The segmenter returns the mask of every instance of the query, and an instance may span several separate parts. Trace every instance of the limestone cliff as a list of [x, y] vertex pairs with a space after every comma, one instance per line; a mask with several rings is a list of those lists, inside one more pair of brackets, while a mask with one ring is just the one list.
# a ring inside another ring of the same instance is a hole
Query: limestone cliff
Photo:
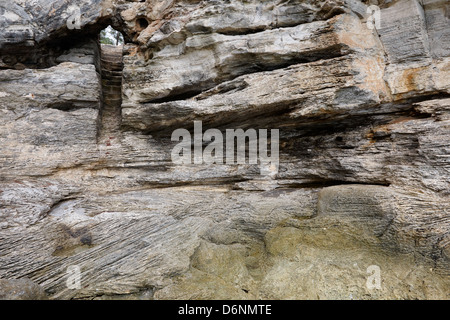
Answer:
[[[29, 279], [41, 286], [50, 299], [107, 299], [112, 298], [179, 299], [450, 299], [450, 2], [443, 0], [360, 1], [356, 0], [227, 0], [151, 0], [141, 1], [107, 0], [57, 1], [42, 0], [0, 1], [0, 241], [0, 276], [6, 289]], [[171, 133], [178, 128], [193, 129], [195, 121], [201, 121], [204, 129], [280, 129], [279, 170], [263, 175], [255, 164], [175, 164], [171, 158]], [[100, 46], [97, 34], [108, 25], [124, 34], [124, 47]], [[379, 268], [381, 283], [376, 289], [367, 284], [371, 265]], [[69, 282], [74, 265], [80, 273], [80, 286], [71, 286]]]

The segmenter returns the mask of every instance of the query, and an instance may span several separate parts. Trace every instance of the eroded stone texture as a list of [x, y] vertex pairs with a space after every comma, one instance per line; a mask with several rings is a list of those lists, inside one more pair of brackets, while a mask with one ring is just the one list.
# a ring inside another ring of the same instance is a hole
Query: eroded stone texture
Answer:
[[[0, 277], [6, 281], [29, 278], [41, 286], [52, 299], [450, 299], [449, 102], [448, 2], [444, 1], [381, 1], [381, 26], [375, 30], [367, 28], [367, 6], [371, 1], [151, 1], [83, 1], [79, 4], [83, 17], [79, 31], [67, 28], [67, 1], [12, 1], [0, 5], [0, 69]], [[194, 119], [203, 121], [203, 129], [280, 128], [280, 161], [278, 173], [263, 175], [258, 165], [175, 165], [171, 160], [171, 131], [177, 128], [192, 129]], [[113, 65], [116, 54], [101, 53], [95, 34], [109, 23], [124, 33], [123, 71], [104, 68], [105, 61]], [[75, 265], [81, 272], [81, 285], [77, 290], [67, 286], [68, 270]], [[373, 289], [366, 283], [372, 266], [380, 268], [382, 287]]]
[[11, 280], [0, 279], [0, 300], [46, 300], [47, 298], [44, 289], [29, 279]]
[[98, 114], [100, 103], [100, 88], [97, 74], [93, 64], [82, 64], [70, 62], [65, 62], [48, 69], [0, 70], [0, 97], [2, 124], [0, 131], [0, 138], [2, 149], [1, 157], [2, 161], [1, 171], [3, 177], [17, 178], [22, 175], [26, 176], [45, 175], [59, 167], [73, 166], [81, 161], [90, 157], [86, 154], [95, 150], [96, 143]]
[[[401, 1], [392, 6], [381, 11], [381, 27], [378, 32], [387, 54], [389, 63], [386, 72], [386, 79], [396, 100], [419, 95], [434, 94], [440, 92], [449, 92], [448, 82], [449, 74], [449, 65], [448, 52], [442, 49], [442, 45], [448, 41], [448, 28], [443, 29], [441, 24], [448, 24], [450, 20], [447, 13], [448, 5], [445, 1], [429, 1], [421, 5], [418, 0], [411, 1]], [[406, 40], [399, 43], [399, 37]]]
[[111, 18], [113, 11], [112, 2], [108, 0], [83, 0], [75, 2], [60, 0], [53, 1], [43, 0], [13, 0], [0, 3], [0, 49], [0, 69], [5, 68], [23, 69], [24, 67], [43, 68], [54, 66], [62, 61], [54, 58], [67, 53], [66, 51], [84, 43], [87, 39], [92, 38], [96, 39], [98, 33]]

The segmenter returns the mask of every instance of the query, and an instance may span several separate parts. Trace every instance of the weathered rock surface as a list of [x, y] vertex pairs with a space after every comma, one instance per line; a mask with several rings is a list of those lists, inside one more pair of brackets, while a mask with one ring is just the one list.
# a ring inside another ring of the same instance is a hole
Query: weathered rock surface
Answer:
[[[450, 62], [449, 3], [442, 0], [380, 1], [380, 24], [373, 30], [368, 27], [367, 1], [186, 1], [85, 0], [78, 3], [80, 28], [68, 28], [73, 8], [66, 1], [11, 1], [0, 6], [0, 113], [0, 283], [20, 283], [26, 277], [39, 284], [51, 299], [450, 299], [450, 145]], [[280, 161], [278, 171], [265, 176], [255, 164], [173, 164], [171, 133], [175, 128], [193, 129], [193, 121], [202, 121], [203, 129], [280, 129]], [[123, 32], [126, 41], [121, 58], [119, 48], [100, 47], [95, 35], [108, 24]], [[373, 267], [380, 269], [380, 287], [374, 288], [368, 284]], [[67, 285], [74, 266], [80, 271], [80, 286]], [[44, 298], [44, 294], [26, 294], [27, 298]], [[7, 295], [15, 300], [23, 296]]]
[[32, 281], [28, 279], [10, 280], [0, 279], [0, 300], [46, 300], [47, 296], [43, 288]]

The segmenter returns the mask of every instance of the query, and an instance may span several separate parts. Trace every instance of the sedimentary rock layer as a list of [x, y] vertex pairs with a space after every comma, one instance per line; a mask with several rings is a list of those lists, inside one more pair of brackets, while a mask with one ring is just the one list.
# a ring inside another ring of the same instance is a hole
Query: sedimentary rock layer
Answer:
[[[449, 3], [439, 0], [379, 1], [379, 21], [370, 28], [369, 1], [180, 1], [85, 0], [74, 5], [63, 1], [13, 1], [0, 5], [0, 105], [0, 276], [5, 297], [14, 297], [15, 288], [31, 288], [30, 296], [43, 298], [37, 282], [51, 299], [448, 299], [450, 290], [449, 137], [450, 130]], [[202, 121], [203, 129], [218, 128], [224, 135], [227, 129], [280, 129], [279, 169], [263, 175], [259, 164], [174, 164], [170, 154], [177, 142], [170, 139], [173, 129], [193, 129], [194, 121]], [[109, 24], [124, 34], [124, 50], [99, 46], [97, 33]], [[367, 282], [370, 270], [380, 270], [381, 286], [373, 289]], [[73, 283], [73, 272], [79, 272], [81, 283]]]

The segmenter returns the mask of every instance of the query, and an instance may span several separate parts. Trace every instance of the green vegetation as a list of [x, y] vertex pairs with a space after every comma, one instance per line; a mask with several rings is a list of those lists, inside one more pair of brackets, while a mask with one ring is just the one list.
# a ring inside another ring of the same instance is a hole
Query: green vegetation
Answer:
[[120, 32], [115, 30], [110, 26], [108, 26], [108, 27], [100, 32], [100, 44], [119, 45], [124, 44], [124, 40], [123, 36]]

